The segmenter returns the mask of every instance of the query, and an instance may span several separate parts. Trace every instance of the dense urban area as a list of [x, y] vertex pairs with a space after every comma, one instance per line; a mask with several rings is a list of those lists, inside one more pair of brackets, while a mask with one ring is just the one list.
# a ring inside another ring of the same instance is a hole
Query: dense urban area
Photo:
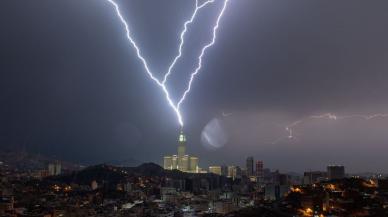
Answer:
[[331, 216], [374, 216], [379, 217], [388, 216], [388, 179], [378, 174], [364, 174], [364, 176], [346, 175], [344, 166], [330, 165], [323, 171], [309, 171], [302, 174], [286, 174], [264, 168], [262, 161], [255, 161], [252, 157], [248, 157], [244, 169], [237, 166], [210, 166], [208, 173], [189, 173], [176, 170], [166, 170], [154, 163], [148, 163], [135, 167], [114, 166], [106, 164], [91, 166], [85, 168], [56, 160], [46, 159], [36, 155], [16, 153], [2, 153], [0, 167], [1, 178], [0, 183], [0, 216], [14, 217], [19, 216], [27, 217], [92, 216], [106, 217], [111, 216], [153, 216], [157, 217], [194, 216], [275, 216], [312, 216], [316, 217]]

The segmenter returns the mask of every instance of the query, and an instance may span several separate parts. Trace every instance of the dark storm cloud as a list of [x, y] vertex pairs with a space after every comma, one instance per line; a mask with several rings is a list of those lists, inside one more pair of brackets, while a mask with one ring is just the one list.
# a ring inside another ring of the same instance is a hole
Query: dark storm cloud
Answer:
[[[255, 157], [263, 159], [267, 165], [288, 170], [303, 170], [308, 165], [314, 168], [320, 168], [333, 161], [346, 164], [354, 170], [384, 170], [387, 162], [379, 153], [386, 153], [388, 138], [382, 133], [376, 133], [387, 129], [388, 121], [361, 123], [341, 122], [334, 124], [323, 122], [308, 123], [298, 129], [302, 137], [298, 144], [286, 142], [274, 145], [267, 141], [286, 134], [283, 126], [313, 114], [331, 112], [343, 114], [388, 112], [387, 94], [388, 44], [387, 14], [388, 2], [355, 0], [329, 1], [292, 0], [286, 1], [231, 0], [220, 27], [216, 45], [210, 49], [206, 56], [203, 69], [194, 84], [188, 100], [182, 108], [187, 125], [186, 129], [190, 143], [189, 151], [200, 155], [202, 164], [242, 163], [246, 156], [256, 152]], [[0, 103], [0, 145], [5, 148], [26, 146], [32, 150], [82, 162], [97, 162], [137, 157], [144, 161], [159, 161], [162, 155], [175, 152], [175, 139], [178, 127], [174, 115], [166, 103], [161, 92], [145, 75], [142, 67], [125, 38], [123, 30], [112, 8], [102, 0], [33, 1], [5, 0], [0, 2]], [[164, 71], [175, 52], [182, 23], [193, 10], [193, 1], [134, 1], [119, 1], [136, 39], [147, 56], [154, 71]], [[220, 118], [222, 111], [233, 113], [234, 123], [227, 124], [229, 142], [219, 149], [210, 151], [200, 145], [201, 130], [214, 118]], [[185, 58], [176, 73], [183, 75], [188, 72], [185, 68], [193, 64], [191, 54], [197, 53], [195, 39], [205, 38], [213, 15], [211, 10], [204, 14], [187, 37], [191, 39]], [[178, 92], [186, 78], [176, 76], [171, 84]], [[356, 138], [352, 136], [355, 132], [366, 132]], [[322, 131], [328, 127], [335, 132]], [[365, 165], [356, 156], [362, 157]], [[311, 127], [307, 124], [318, 124]]]

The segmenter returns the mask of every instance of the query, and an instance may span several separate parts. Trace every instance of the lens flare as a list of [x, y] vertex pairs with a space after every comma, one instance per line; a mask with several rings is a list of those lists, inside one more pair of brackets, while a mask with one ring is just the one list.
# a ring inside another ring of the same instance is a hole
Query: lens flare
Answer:
[[218, 119], [219, 118], [214, 118], [205, 126], [201, 134], [201, 141], [203, 146], [208, 149], [213, 150], [221, 148], [227, 143], [228, 139], [227, 133], [225, 129], [224, 128], [222, 120]]

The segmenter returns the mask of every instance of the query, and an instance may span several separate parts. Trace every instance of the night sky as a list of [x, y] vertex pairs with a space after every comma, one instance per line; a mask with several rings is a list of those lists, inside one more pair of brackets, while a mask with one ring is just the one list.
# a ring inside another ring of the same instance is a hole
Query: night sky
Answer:
[[[231, 0], [221, 21], [216, 44], [207, 51], [202, 70], [193, 84], [193, 88], [182, 108], [189, 153], [200, 157], [200, 166], [235, 164], [243, 166], [246, 157], [251, 155], [264, 161], [265, 167], [286, 171], [323, 170], [327, 164], [344, 164], [349, 172], [388, 172], [388, 117], [371, 119], [351, 118], [337, 120], [308, 118], [312, 115], [331, 113], [341, 116], [360, 114], [367, 115], [388, 113], [388, 0], [359, 0], [326, 1], [296, 0], [280, 1], [264, 0]], [[44, 154], [70, 161], [89, 164], [128, 159], [161, 163], [163, 155], [175, 153], [179, 126], [174, 113], [167, 104], [161, 90], [146, 76], [144, 68], [125, 37], [125, 32], [112, 6], [104, 0], [33, 0], [1, 0], [0, 8], [0, 148], [6, 150], [20, 150], [24, 148], [31, 152]], [[121, 0], [117, 0], [136, 40], [154, 72], [161, 78], [176, 52], [183, 23], [191, 14], [195, 4], [195, 0]], [[203, 11], [188, 31], [182, 61], [178, 64], [169, 84], [174, 100], [181, 94], [196, 63], [194, 58], [198, 55], [201, 45], [210, 39], [211, 29], [222, 1], [216, 0], [216, 4]], [[296, 138], [288, 139], [285, 127], [297, 120], [304, 121], [292, 130]]]

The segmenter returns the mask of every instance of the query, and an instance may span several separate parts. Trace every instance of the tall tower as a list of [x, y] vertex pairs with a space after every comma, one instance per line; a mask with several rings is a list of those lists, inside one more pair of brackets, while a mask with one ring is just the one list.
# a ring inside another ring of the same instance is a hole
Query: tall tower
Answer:
[[178, 141], [179, 142], [178, 147], [178, 158], [182, 158], [186, 153], [186, 139], [185, 135], [184, 135], [182, 130], [181, 130]]
[[179, 170], [185, 172], [195, 173], [199, 173], [201, 170], [198, 166], [199, 158], [194, 156], [187, 155], [186, 152], [186, 137], [181, 129], [178, 139], [177, 155], [174, 155], [164, 156], [163, 161], [163, 165], [164, 169], [171, 170]]
[[184, 136], [182, 129], [181, 131], [178, 140], [178, 160], [178, 170], [185, 171], [189, 170], [188, 169], [188, 162], [189, 164], [188, 156], [185, 156], [186, 152], [186, 139], [185, 134]]

